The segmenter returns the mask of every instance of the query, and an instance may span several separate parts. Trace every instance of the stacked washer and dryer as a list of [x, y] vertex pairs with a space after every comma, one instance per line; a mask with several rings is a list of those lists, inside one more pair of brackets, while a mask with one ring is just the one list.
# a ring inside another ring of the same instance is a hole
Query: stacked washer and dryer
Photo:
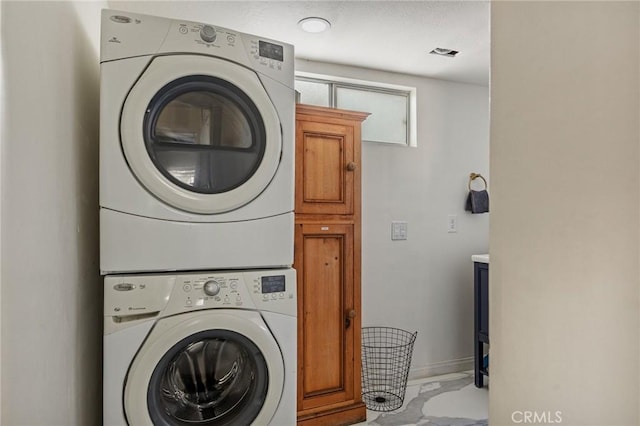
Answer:
[[296, 420], [296, 282], [293, 268], [294, 132], [293, 46], [287, 44], [210, 25], [109, 10], [103, 10], [101, 36], [100, 213], [100, 266], [104, 279], [104, 425], [294, 425]]

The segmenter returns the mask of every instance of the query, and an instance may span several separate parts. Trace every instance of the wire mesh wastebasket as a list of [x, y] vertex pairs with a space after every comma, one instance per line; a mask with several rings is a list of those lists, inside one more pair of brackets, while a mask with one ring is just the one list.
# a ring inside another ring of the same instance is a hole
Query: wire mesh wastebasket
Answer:
[[417, 336], [417, 331], [412, 333], [404, 330], [390, 327], [362, 327], [362, 389], [363, 399], [368, 409], [375, 411], [391, 411], [401, 407], [404, 400], [414, 344]]

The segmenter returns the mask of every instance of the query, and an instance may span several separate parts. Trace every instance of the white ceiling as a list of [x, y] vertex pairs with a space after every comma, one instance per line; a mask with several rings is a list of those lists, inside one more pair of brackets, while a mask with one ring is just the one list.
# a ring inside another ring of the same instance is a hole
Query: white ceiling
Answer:
[[[489, 76], [489, 1], [299, 1], [175, 1], [110, 1], [109, 6], [114, 9], [182, 19], [211, 24], [294, 44], [297, 58], [383, 70], [488, 86]], [[333, 26], [328, 32], [317, 34], [304, 33], [297, 25], [298, 21], [308, 16], [318, 16], [329, 20]], [[436, 47], [453, 49], [461, 52], [454, 58], [427, 54]]]

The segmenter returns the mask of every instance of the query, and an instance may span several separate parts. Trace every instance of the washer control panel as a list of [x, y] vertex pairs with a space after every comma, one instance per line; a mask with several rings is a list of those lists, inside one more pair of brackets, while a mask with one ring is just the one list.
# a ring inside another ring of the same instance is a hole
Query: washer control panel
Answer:
[[244, 288], [242, 274], [235, 275], [231, 274], [218, 275], [218, 274], [205, 275], [182, 275], [177, 277], [176, 288], [172, 297], [172, 301], [174, 305], [180, 304], [184, 308], [205, 308], [228, 307], [242, 307], [247, 304], [251, 305], [251, 301]]
[[233, 308], [267, 310], [278, 312], [295, 314], [297, 308], [295, 271], [291, 269], [284, 270], [270, 270], [235, 272], [229, 271], [217, 273], [208, 272], [177, 275], [174, 288], [169, 301], [166, 311], [176, 312], [197, 309]]
[[273, 270], [202, 272], [183, 274], [166, 273], [149, 275], [145, 274], [105, 276], [104, 285], [104, 297], [105, 333], [107, 334], [119, 329], [168, 316], [202, 309], [244, 309], [273, 312], [293, 316], [297, 316], [296, 279], [296, 271], [292, 269], [273, 269]]

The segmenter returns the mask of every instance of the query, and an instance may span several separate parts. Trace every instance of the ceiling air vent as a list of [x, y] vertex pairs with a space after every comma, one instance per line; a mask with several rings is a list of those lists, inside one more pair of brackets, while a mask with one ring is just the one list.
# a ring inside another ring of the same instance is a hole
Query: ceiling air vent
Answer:
[[453, 57], [454, 57], [460, 52], [455, 50], [444, 48], [436, 48], [431, 51], [428, 53], [442, 56]]

